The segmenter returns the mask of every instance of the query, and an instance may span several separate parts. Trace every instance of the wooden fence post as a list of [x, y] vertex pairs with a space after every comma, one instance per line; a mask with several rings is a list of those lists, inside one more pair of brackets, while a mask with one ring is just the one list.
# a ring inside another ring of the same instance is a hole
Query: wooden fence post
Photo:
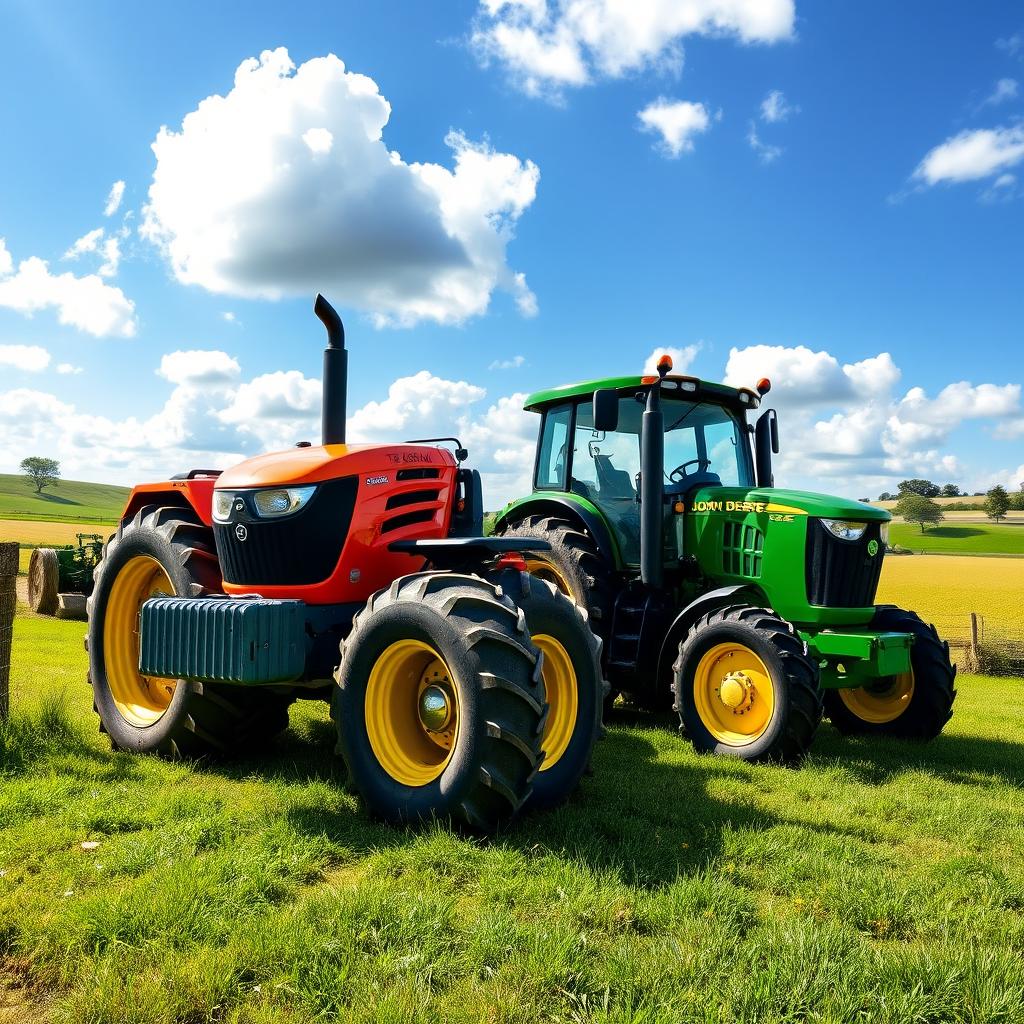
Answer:
[[980, 666], [979, 647], [979, 639], [978, 618], [977, 613], [972, 611], [970, 614], [970, 629], [971, 633], [970, 646], [970, 669], [973, 673], [979, 671]]
[[13, 634], [13, 625], [16, 602], [16, 580], [19, 562], [19, 545], [15, 542], [1, 542], [0, 547], [0, 720], [6, 720], [9, 712], [9, 697], [10, 665]]

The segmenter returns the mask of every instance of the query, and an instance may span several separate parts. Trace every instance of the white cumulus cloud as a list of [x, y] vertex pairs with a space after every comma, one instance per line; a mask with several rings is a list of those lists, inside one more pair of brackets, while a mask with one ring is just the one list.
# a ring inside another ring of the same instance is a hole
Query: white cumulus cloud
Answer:
[[282, 47], [240, 64], [228, 95], [209, 96], [184, 118], [180, 130], [162, 128], [153, 145], [157, 161], [141, 232], [163, 249], [177, 279], [220, 294], [274, 299], [322, 290], [338, 303], [366, 311], [380, 323], [412, 324], [425, 319], [454, 324], [485, 312], [494, 289], [508, 290], [528, 316], [537, 306], [523, 276], [507, 267], [506, 252], [516, 221], [534, 200], [539, 176], [537, 165], [452, 132], [447, 137], [454, 167], [407, 162], [382, 139], [392, 109], [371, 78], [347, 71], [336, 55], [313, 59], [296, 68]]
[[997, 175], [1024, 160], [1024, 123], [990, 129], [966, 130], [940, 144], [928, 152], [913, 173], [913, 179], [929, 187], [943, 182], [958, 183], [977, 180]]
[[240, 375], [240, 366], [236, 359], [219, 350], [181, 350], [163, 355], [158, 371], [159, 375], [176, 384], [217, 384], [231, 382]]
[[496, 62], [506, 68], [515, 83], [529, 94], [557, 94], [566, 87], [579, 87], [601, 78], [617, 78], [649, 66], [678, 71], [683, 62], [682, 40], [689, 35], [731, 36], [743, 43], [773, 43], [793, 35], [794, 0], [630, 0], [481, 0], [470, 43], [482, 63]]
[[56, 370], [59, 375], [79, 375], [85, 371], [82, 367], [66, 362], [62, 362], [57, 365]]
[[686, 101], [675, 101], [660, 97], [638, 112], [641, 130], [658, 134], [660, 148], [670, 157], [675, 158], [686, 152], [692, 151], [694, 147], [694, 137], [706, 131], [710, 123], [710, 115], [703, 104]]
[[101, 227], [90, 231], [75, 241], [64, 254], [62, 260], [73, 260], [84, 254], [96, 252], [100, 242], [104, 238], [105, 230]]
[[109, 285], [99, 275], [91, 274], [79, 277], [69, 272], [53, 275], [45, 261], [37, 257], [30, 257], [20, 262], [17, 271], [13, 271], [10, 255], [0, 241], [0, 306], [27, 315], [49, 308], [55, 308], [59, 322], [96, 336], [133, 337], [136, 330], [135, 307], [119, 288]]
[[657, 364], [662, 355], [669, 354], [673, 363], [672, 373], [683, 375], [687, 373], [701, 349], [702, 346], [700, 342], [682, 347], [666, 346], [655, 348], [644, 361], [642, 367], [642, 373], [651, 374], [657, 372]]
[[8, 367], [27, 372], [39, 372], [46, 369], [50, 362], [50, 355], [48, 351], [40, 346], [16, 344], [0, 344], [0, 367]]
[[1003, 77], [996, 82], [991, 93], [982, 102], [981, 106], [997, 106], [1003, 103], [1016, 99], [1019, 93], [1019, 83], [1013, 78]]
[[502, 370], [520, 368], [527, 362], [524, 355], [516, 355], [506, 359], [495, 360], [490, 363], [488, 369], [491, 370]]

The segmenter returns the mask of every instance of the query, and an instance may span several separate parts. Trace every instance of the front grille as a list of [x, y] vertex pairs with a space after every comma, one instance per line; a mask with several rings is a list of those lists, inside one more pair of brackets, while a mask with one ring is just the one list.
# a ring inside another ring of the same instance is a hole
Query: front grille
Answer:
[[[806, 587], [808, 602], [816, 606], [859, 608], [873, 605], [882, 565], [884, 548], [880, 538], [880, 525], [876, 522], [868, 524], [862, 537], [855, 541], [845, 541], [835, 537], [818, 520], [811, 518], [807, 523], [806, 560]], [[871, 540], [877, 543], [877, 552], [873, 557], [868, 550]]]
[[299, 586], [317, 584], [328, 578], [336, 567], [350, 527], [358, 485], [358, 477], [352, 476], [321, 483], [307, 505], [295, 513], [278, 519], [261, 519], [254, 514], [249, 499], [239, 492], [246, 507], [243, 511], [233, 511], [230, 523], [214, 525], [217, 550], [225, 582], [242, 586]]
[[756, 526], [729, 520], [724, 523], [723, 544], [723, 569], [725, 573], [753, 578], [760, 577], [764, 543], [763, 533]]

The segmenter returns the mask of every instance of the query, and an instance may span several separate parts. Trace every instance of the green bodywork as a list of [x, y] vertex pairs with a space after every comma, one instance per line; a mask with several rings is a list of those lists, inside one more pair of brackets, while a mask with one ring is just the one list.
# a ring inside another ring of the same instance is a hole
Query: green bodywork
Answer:
[[103, 537], [97, 534], [76, 534], [76, 545], [55, 549], [59, 573], [59, 581], [58, 588], [60, 593], [76, 593], [88, 596], [92, 590], [94, 569], [102, 557]]
[[[876, 611], [874, 604], [864, 607], [820, 607], [809, 602], [805, 577], [809, 529], [825, 529], [816, 521], [822, 518], [884, 524], [892, 518], [888, 512], [859, 502], [813, 492], [751, 486], [696, 486], [679, 499], [668, 496], [665, 505], [664, 554], [667, 587], [680, 610], [703, 593], [723, 587], [742, 586], [792, 624], [821, 665], [823, 687], [861, 686], [873, 679], [909, 671], [910, 636], [880, 632], [869, 627]], [[622, 542], [622, 518], [614, 521], [593, 501], [570, 490], [539, 489], [503, 508], [495, 524], [498, 529], [556, 501], [564, 508], [567, 501], [581, 510], [583, 521], [598, 516], [607, 528], [615, 571], [625, 580], [638, 576], [637, 562], [623, 558], [623, 550], [637, 551], [638, 545]], [[542, 413], [550, 407], [589, 397], [597, 388], [615, 388], [626, 394], [645, 385], [641, 376], [608, 378], [539, 392], [526, 399], [525, 408]], [[699, 399], [727, 404], [738, 412], [757, 407], [757, 393], [697, 381]], [[692, 573], [672, 575], [670, 570], [688, 562], [695, 569]], [[885, 546], [881, 543], [872, 557], [882, 560]]]

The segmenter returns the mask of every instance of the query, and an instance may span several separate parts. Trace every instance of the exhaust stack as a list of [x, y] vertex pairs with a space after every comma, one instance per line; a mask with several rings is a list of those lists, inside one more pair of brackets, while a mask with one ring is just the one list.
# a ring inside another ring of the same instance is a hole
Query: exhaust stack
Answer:
[[328, 345], [324, 352], [322, 393], [322, 445], [344, 444], [346, 439], [347, 388], [347, 356], [344, 327], [340, 316], [322, 294], [318, 293], [314, 305], [314, 312], [327, 329]]

